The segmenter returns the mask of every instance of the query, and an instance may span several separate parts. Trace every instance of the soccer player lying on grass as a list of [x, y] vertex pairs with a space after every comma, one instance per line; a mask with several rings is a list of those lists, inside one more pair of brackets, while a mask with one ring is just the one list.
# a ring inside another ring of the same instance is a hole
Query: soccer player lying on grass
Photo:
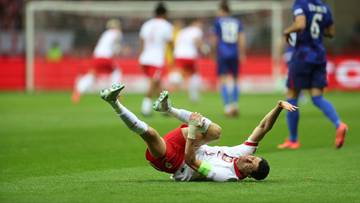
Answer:
[[215, 123], [197, 113], [193, 113], [183, 109], [178, 109], [171, 106], [168, 97], [168, 91], [163, 91], [153, 107], [156, 111], [165, 112], [185, 123], [167, 134], [162, 138], [157, 131], [139, 119], [118, 101], [118, 96], [124, 85], [117, 84], [107, 89], [101, 90], [101, 97], [110, 104], [129, 129], [141, 136], [147, 145], [146, 158], [155, 169], [172, 174], [173, 179], [181, 181], [207, 180], [220, 181], [234, 181], [243, 179], [249, 177], [259, 180], [266, 178], [270, 169], [266, 160], [252, 155], [256, 150], [258, 143], [272, 127], [283, 108], [292, 111], [296, 111], [297, 107], [290, 104], [284, 101], [279, 101], [276, 105], [263, 119], [243, 144], [231, 147], [212, 147], [205, 144], [219, 138], [221, 133], [221, 127]]

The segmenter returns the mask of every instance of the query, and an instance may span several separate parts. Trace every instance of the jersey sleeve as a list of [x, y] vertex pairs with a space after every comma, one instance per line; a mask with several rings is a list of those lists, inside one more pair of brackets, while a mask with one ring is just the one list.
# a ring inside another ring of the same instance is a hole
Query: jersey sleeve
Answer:
[[330, 9], [329, 6], [326, 6], [327, 11], [326, 16], [325, 23], [325, 27], [329, 27], [329, 26], [333, 25], [334, 21], [333, 20], [332, 14]]
[[305, 14], [302, 2], [298, 0], [296, 0], [294, 3], [292, 10], [293, 15], [294, 17], [302, 15], [306, 15]]
[[198, 27], [196, 34], [196, 38], [202, 38], [203, 37], [203, 33], [201, 29], [199, 28]]
[[238, 30], [239, 34], [240, 32], [244, 32], [244, 28], [243, 25], [239, 19], [238, 24]]
[[167, 41], [171, 41], [173, 38], [173, 26], [169, 23], [168, 22], [166, 32], [166, 36], [165, 37]]
[[236, 157], [248, 155], [254, 154], [256, 152], [258, 145], [258, 143], [251, 142], [249, 141], [245, 141], [243, 144], [231, 147], [229, 147], [226, 149], [226, 153], [231, 156]]
[[142, 25], [140, 29], [139, 37], [142, 39], [144, 39], [146, 35], [146, 30], [144, 25]]
[[220, 36], [221, 34], [220, 25], [219, 20], [215, 20], [213, 27], [213, 32], [216, 36]]

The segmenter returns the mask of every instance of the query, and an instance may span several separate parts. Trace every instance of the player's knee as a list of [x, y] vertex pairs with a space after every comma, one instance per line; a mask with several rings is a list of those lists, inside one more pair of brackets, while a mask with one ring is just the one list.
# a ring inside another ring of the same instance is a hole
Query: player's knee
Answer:
[[311, 100], [312, 98], [312, 102], [315, 106], [319, 106], [321, 101], [323, 98], [322, 96], [312, 96]]
[[152, 127], [148, 127], [148, 129], [141, 135], [145, 137], [146, 137], [151, 140], [157, 139], [159, 136], [158, 132], [154, 129]]
[[211, 127], [212, 135], [213, 139], [220, 139], [222, 131], [222, 129], [219, 125], [215, 124], [212, 124]]

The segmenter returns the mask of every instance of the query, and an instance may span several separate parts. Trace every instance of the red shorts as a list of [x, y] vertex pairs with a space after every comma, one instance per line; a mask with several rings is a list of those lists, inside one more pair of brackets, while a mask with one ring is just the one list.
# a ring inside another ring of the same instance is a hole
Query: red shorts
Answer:
[[180, 68], [186, 71], [191, 73], [195, 73], [196, 71], [196, 60], [194, 59], [178, 58], [176, 58], [175, 61], [175, 65]]
[[160, 79], [163, 73], [164, 68], [163, 67], [159, 67], [148, 65], [142, 65], [142, 68], [146, 76], [153, 79]]
[[93, 61], [93, 65], [96, 73], [99, 74], [109, 74], [114, 70], [113, 61], [112, 59], [108, 58], [94, 58]]
[[172, 173], [176, 172], [183, 163], [184, 161], [185, 151], [185, 147], [186, 141], [182, 133], [181, 128], [184, 128], [188, 126], [184, 124], [170, 132], [164, 136], [164, 140], [166, 144], [166, 153], [163, 157], [155, 158], [151, 155], [148, 149], [146, 151], [146, 158], [153, 167], [158, 170], [163, 172]]

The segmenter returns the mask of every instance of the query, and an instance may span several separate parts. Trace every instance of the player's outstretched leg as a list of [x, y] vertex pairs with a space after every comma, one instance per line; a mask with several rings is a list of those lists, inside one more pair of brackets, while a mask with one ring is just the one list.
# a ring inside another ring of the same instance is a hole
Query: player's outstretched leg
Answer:
[[121, 91], [125, 86], [121, 84], [113, 84], [112, 87], [105, 89], [100, 92], [101, 98], [110, 104], [122, 120], [130, 130], [141, 136], [143, 140], [144, 140], [148, 147], [150, 152], [155, 158], [164, 156], [166, 152], [166, 146], [164, 141], [158, 133], [157, 131], [150, 127], [144, 122], [139, 119], [135, 115], [119, 102], [118, 96]]
[[71, 98], [73, 103], [78, 103], [80, 100], [81, 95], [85, 93], [87, 91], [89, 91], [93, 85], [96, 79], [94, 74], [92, 73], [88, 73], [84, 75], [78, 78], [79, 79], [75, 82], [75, 86], [72, 94], [72, 98]]
[[[155, 102], [154, 101], [153, 108], [154, 110], [160, 112], [165, 112], [171, 116], [172, 116], [185, 123], [189, 123], [191, 114], [194, 113], [184, 109], [179, 109], [172, 106], [168, 91], [163, 91]], [[221, 127], [215, 123], [214, 123], [209, 119], [205, 117], [202, 117], [200, 126], [199, 127], [199, 131], [205, 136], [204, 138], [205, 142], [209, 142], [213, 140], [219, 139], [221, 132]]]
[[331, 103], [322, 96], [324, 95], [313, 93], [313, 92], [317, 92], [321, 91], [322, 93], [322, 90], [311, 89], [312, 93], [316, 95], [317, 96], [312, 96], [312, 101], [314, 105], [318, 107], [331, 122], [332, 122], [336, 129], [336, 134], [335, 145], [337, 149], [341, 148], [343, 146], [346, 134], [347, 134], [348, 128], [346, 124], [342, 122], [341, 121], [335, 109]]

